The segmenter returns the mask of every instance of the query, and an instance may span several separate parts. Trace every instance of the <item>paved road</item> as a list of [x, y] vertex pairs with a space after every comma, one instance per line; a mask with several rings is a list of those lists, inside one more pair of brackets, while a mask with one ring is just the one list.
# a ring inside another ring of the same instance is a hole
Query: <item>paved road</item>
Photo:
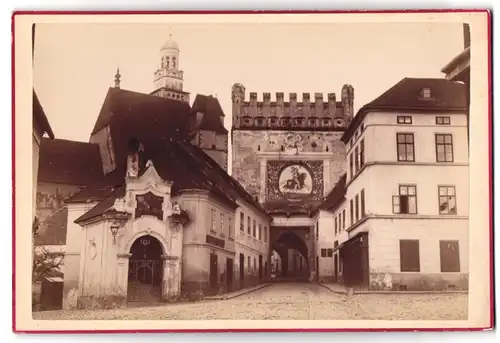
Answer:
[[168, 304], [152, 307], [128, 308], [105, 310], [82, 310], [37, 312], [33, 314], [33, 319], [98, 320], [114, 319], [175, 320], [206, 320], [213, 319], [228, 320], [233, 319], [252, 320], [287, 320], [291, 319], [334, 320], [360, 319], [409, 320], [428, 319], [451, 320], [467, 320], [467, 294], [415, 295], [390, 295], [382, 294], [358, 295], [348, 298], [344, 295], [334, 293], [319, 285], [311, 283], [277, 283], [250, 293], [228, 300], [203, 301], [194, 303]]

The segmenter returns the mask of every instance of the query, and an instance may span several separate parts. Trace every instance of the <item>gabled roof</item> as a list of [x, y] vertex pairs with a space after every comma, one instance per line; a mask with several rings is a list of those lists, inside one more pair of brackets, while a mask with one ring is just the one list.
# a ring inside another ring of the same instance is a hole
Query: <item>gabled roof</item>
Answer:
[[93, 218], [97, 217], [105, 212], [111, 208], [114, 204], [115, 200], [125, 195], [125, 187], [120, 187], [115, 189], [109, 194], [100, 202], [88, 211], [74, 221], [76, 223], [80, 223]]
[[98, 145], [89, 143], [59, 139], [54, 139], [42, 138], [39, 155], [39, 161], [38, 182], [49, 182], [66, 184], [84, 186], [91, 184], [103, 177], [102, 164]]
[[224, 126], [222, 121], [225, 116], [218, 100], [218, 99], [210, 95], [209, 96], [205, 95], [197, 94], [192, 107], [192, 113], [196, 115], [197, 112], [204, 113], [199, 123], [197, 123], [196, 128], [203, 130], [213, 131], [220, 134], [227, 134], [228, 132]]
[[[183, 121], [187, 121], [189, 117], [190, 107], [188, 103], [147, 94], [111, 87], [108, 91], [91, 134], [93, 134], [100, 130], [110, 123], [112, 118], [118, 116], [122, 119], [128, 116], [140, 116], [145, 114], [159, 116], [166, 116], [170, 117], [175, 116]], [[183, 119], [179, 116], [186, 115]]]
[[54, 134], [41, 104], [35, 91], [33, 89], [33, 118], [34, 124], [35, 124], [39, 127], [41, 131], [41, 135], [43, 136], [43, 134], [47, 133], [48, 137], [52, 139], [54, 138]]
[[[462, 83], [450, 81], [445, 79], [431, 78], [404, 78], [388, 90], [371, 102], [363, 106], [358, 112], [345, 132], [342, 137], [342, 142], [347, 142], [369, 112], [377, 111], [392, 112], [403, 112], [424, 114], [442, 112], [459, 112], [465, 114], [467, 110], [466, 93], [466, 86]], [[430, 88], [432, 95], [430, 99], [425, 99], [421, 97], [421, 91], [425, 88]]]
[[66, 206], [64, 206], [53, 213], [43, 221], [40, 225], [39, 231], [37, 236], [35, 236], [34, 243], [35, 246], [48, 245], [66, 245], [66, 238], [68, 215], [68, 210]]
[[347, 190], [346, 185], [346, 174], [343, 174], [339, 180], [333, 188], [325, 198], [325, 199], [321, 205], [317, 207], [313, 213], [319, 210], [331, 211], [335, 211], [338, 206], [345, 200], [345, 195]]

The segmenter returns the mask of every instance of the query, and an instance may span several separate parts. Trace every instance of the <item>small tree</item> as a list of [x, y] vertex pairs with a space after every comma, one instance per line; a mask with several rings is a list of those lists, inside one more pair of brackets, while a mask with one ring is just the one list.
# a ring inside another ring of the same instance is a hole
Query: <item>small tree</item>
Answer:
[[[58, 252], [50, 252], [45, 246], [41, 245], [37, 246], [35, 243], [33, 247], [32, 270], [32, 281], [33, 283], [46, 277], [53, 276], [57, 276], [61, 275], [60, 268], [63, 264], [64, 253]], [[32, 227], [33, 241], [39, 236], [40, 223], [37, 217], [35, 217]]]

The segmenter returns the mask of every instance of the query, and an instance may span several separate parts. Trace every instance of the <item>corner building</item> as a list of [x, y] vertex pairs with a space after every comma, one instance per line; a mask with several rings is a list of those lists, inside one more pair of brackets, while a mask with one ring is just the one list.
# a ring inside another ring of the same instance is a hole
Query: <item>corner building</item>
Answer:
[[[325, 99], [322, 93], [315, 93], [312, 100], [309, 93], [302, 93], [302, 101], [298, 101], [296, 93], [290, 93], [286, 102], [283, 93], [278, 92], [272, 102], [270, 93], [263, 93], [261, 101], [255, 92], [250, 92], [247, 100], [245, 86], [237, 83], [232, 86], [232, 120], [233, 124], [231, 132], [232, 152], [232, 176], [241, 183], [247, 192], [257, 200], [271, 217], [269, 265], [271, 265], [271, 252], [276, 251], [282, 264], [275, 270], [280, 270], [280, 276], [293, 276], [315, 279], [317, 266], [315, 236], [316, 221], [310, 216], [311, 212], [323, 203], [325, 197], [345, 171], [345, 147], [341, 140], [342, 135], [353, 119], [354, 88], [349, 85], [343, 86], [339, 102], [335, 93], [329, 93]], [[249, 235], [253, 230], [253, 222], [247, 219], [247, 213], [239, 213], [239, 226], [241, 235]]]
[[332, 209], [334, 220], [334, 263], [338, 281], [346, 285], [363, 289], [388, 290], [435, 290], [468, 288], [469, 173], [466, 88], [464, 84], [443, 79], [425, 79], [405, 78], [376, 99], [362, 107], [344, 134], [342, 140], [346, 145], [346, 159], [347, 169], [345, 179], [337, 185], [331, 195]]

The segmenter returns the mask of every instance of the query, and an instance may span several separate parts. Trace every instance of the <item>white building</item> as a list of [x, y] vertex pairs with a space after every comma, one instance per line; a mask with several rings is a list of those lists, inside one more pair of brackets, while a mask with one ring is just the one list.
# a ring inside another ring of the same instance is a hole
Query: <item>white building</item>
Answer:
[[468, 229], [469, 187], [466, 90], [464, 84], [441, 79], [419, 79], [405, 78], [372, 102], [361, 108], [342, 138], [347, 147], [347, 174], [345, 186], [345, 202], [340, 189], [335, 208], [331, 209], [337, 224], [335, 239], [339, 244], [335, 249], [334, 256], [338, 256], [340, 281], [348, 285], [364, 288], [409, 290], [418, 289], [468, 288]]

